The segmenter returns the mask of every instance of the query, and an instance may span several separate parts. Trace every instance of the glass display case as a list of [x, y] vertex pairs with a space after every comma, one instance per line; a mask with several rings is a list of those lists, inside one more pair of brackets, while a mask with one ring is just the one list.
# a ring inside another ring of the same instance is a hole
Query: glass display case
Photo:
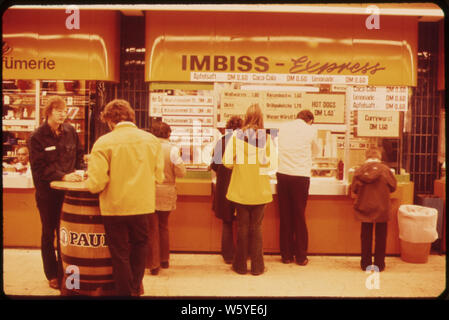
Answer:
[[21, 170], [18, 154], [22, 146], [27, 146], [31, 134], [45, 119], [44, 108], [49, 98], [55, 95], [61, 96], [66, 102], [68, 109], [68, 114], [66, 122], [74, 126], [85, 151], [88, 149], [89, 134], [88, 125], [89, 116], [88, 114], [90, 99], [89, 81], [39, 80], [15, 80], [3, 79], [2, 84], [2, 97], [3, 101], [2, 114], [2, 133], [3, 159], [2, 163], [3, 185], [7, 188], [33, 188], [30, 171]]
[[3, 80], [2, 85], [3, 105], [2, 110], [3, 162], [12, 163], [16, 158], [17, 151], [21, 145], [25, 145], [30, 134], [39, 125], [39, 108], [36, 88], [38, 85], [38, 81], [26, 80]]

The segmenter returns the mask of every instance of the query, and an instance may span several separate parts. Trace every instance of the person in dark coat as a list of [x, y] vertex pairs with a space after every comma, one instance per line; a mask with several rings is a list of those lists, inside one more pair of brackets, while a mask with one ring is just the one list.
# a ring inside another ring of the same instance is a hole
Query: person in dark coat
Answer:
[[226, 198], [228, 188], [232, 172], [232, 170], [225, 167], [222, 163], [222, 158], [227, 142], [232, 138], [233, 130], [240, 129], [242, 126], [242, 119], [237, 116], [232, 116], [227, 122], [225, 135], [220, 139], [217, 142], [213, 152], [213, 159], [210, 168], [216, 172], [216, 188], [213, 201], [213, 208], [216, 217], [222, 220], [222, 230], [221, 249], [223, 258], [226, 264], [231, 264], [233, 260], [234, 250], [233, 224], [235, 208], [234, 204]]
[[372, 248], [373, 228], [375, 223], [375, 242], [374, 265], [382, 272], [385, 268], [385, 258], [387, 227], [387, 222], [389, 219], [391, 207], [390, 200], [390, 193], [395, 191], [397, 184], [395, 177], [388, 166], [380, 162], [381, 152], [378, 148], [374, 147], [367, 150], [366, 155], [367, 159], [363, 165], [355, 171], [351, 189], [357, 196], [354, 206], [356, 218], [361, 221], [361, 268], [365, 271], [368, 267], [372, 265]]
[[[50, 287], [56, 289], [60, 289], [63, 273], [59, 242], [59, 228], [60, 214], [64, 198], [64, 192], [50, 188], [50, 182], [55, 180], [72, 181], [81, 181], [82, 177], [75, 172], [76, 169], [82, 169], [84, 165], [83, 158], [84, 151], [77, 134], [73, 126], [65, 122], [67, 115], [67, 107], [65, 101], [59, 96], [50, 97], [44, 110], [45, 121], [32, 134], [29, 141], [29, 157], [33, 179], [36, 191], [35, 196], [36, 202], [40, 215], [42, 226], [41, 249], [44, 271]], [[55, 241], [56, 234], [56, 255], [54, 245]]]

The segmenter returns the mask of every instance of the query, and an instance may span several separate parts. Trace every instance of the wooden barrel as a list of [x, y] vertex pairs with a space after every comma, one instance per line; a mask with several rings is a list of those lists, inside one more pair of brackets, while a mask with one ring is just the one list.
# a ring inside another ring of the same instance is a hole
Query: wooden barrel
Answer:
[[[109, 250], [106, 241], [104, 227], [100, 213], [98, 195], [85, 191], [79, 191], [67, 190], [65, 196], [62, 208], [60, 220], [60, 244], [62, 261], [64, 274], [61, 291], [63, 295], [109, 296], [114, 294], [114, 283], [112, 269], [112, 262]], [[79, 279], [76, 278], [79, 271]]]

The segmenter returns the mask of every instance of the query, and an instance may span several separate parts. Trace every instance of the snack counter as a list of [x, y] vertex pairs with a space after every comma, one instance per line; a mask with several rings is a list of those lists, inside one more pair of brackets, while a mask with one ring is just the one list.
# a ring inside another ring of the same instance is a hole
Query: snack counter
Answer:
[[[309, 254], [360, 254], [360, 222], [355, 220], [353, 212], [353, 198], [344, 190], [348, 191], [348, 185], [336, 181], [333, 189], [327, 178], [312, 178], [309, 198], [306, 210], [306, 214], [309, 236]], [[187, 177], [177, 180], [177, 188], [178, 192], [177, 209], [171, 212], [169, 221], [170, 235], [170, 247], [172, 251], [183, 252], [219, 252], [221, 247], [221, 220], [217, 219], [212, 209], [214, 182], [210, 172], [196, 172], [188, 171]], [[3, 235], [4, 247], [40, 247], [41, 224], [34, 196], [34, 188], [17, 188], [3, 187]], [[399, 235], [396, 215], [399, 205], [406, 203], [413, 204], [413, 182], [399, 182], [397, 189], [391, 196], [393, 205], [392, 212], [392, 217], [388, 225], [387, 254], [400, 254]], [[263, 240], [265, 253], [279, 253], [279, 213], [276, 193], [273, 201], [266, 206], [263, 224]], [[277, 190], [273, 182], [273, 193]]]
[[[317, 178], [312, 178], [309, 198], [306, 210], [306, 215], [309, 237], [309, 254], [360, 254], [360, 222], [354, 219], [353, 206], [354, 199], [348, 194], [349, 186], [340, 181], [334, 179], [334, 184], [330, 184], [329, 179]], [[202, 179], [190, 180], [187, 185], [186, 180], [181, 179], [177, 183], [178, 193], [177, 209], [170, 214], [170, 245], [172, 251], [200, 251], [219, 252], [221, 247], [221, 220], [216, 218], [212, 209], [214, 186], [214, 180]], [[401, 204], [413, 204], [413, 182], [399, 182], [396, 191], [391, 194], [392, 207], [391, 218], [388, 224], [387, 254], [400, 254], [399, 233], [397, 221], [397, 210]], [[263, 223], [263, 241], [265, 253], [279, 253], [279, 212], [275, 184], [272, 182], [273, 192], [273, 202], [266, 205]], [[197, 194], [199, 189], [204, 191], [201, 195]], [[207, 184], [210, 191], [206, 194]]]

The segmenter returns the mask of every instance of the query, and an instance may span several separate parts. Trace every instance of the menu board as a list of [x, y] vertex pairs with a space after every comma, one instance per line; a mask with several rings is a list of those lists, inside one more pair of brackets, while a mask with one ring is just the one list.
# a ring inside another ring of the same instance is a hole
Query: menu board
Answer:
[[213, 96], [197, 96], [189, 95], [177, 96], [167, 95], [164, 93], [152, 93], [150, 99], [150, 116], [155, 117], [162, 117], [162, 121], [170, 125], [172, 131], [170, 140], [175, 141], [182, 141], [186, 143], [194, 142], [199, 145], [213, 141], [214, 111], [214, 100]]
[[297, 115], [301, 110], [308, 109], [313, 113], [315, 118], [314, 123], [344, 123], [345, 98], [345, 94], [326, 94], [290, 91], [268, 91], [236, 90], [224, 90], [221, 94], [221, 104], [220, 113], [221, 121], [225, 122], [231, 117], [235, 115], [239, 116], [243, 118], [248, 107], [255, 104], [259, 105], [264, 115], [264, 121], [279, 122], [296, 119]]
[[358, 119], [357, 136], [364, 137], [399, 137], [399, 112], [393, 111], [364, 110], [363, 110], [358, 110]]
[[407, 111], [408, 107], [408, 88], [405, 86], [353, 86], [350, 90], [349, 101], [350, 99], [350, 108], [354, 110], [384, 110]]
[[149, 115], [152, 117], [161, 117], [162, 115], [162, 101], [163, 97], [167, 94], [163, 93], [152, 93], [150, 94], [150, 98]]

